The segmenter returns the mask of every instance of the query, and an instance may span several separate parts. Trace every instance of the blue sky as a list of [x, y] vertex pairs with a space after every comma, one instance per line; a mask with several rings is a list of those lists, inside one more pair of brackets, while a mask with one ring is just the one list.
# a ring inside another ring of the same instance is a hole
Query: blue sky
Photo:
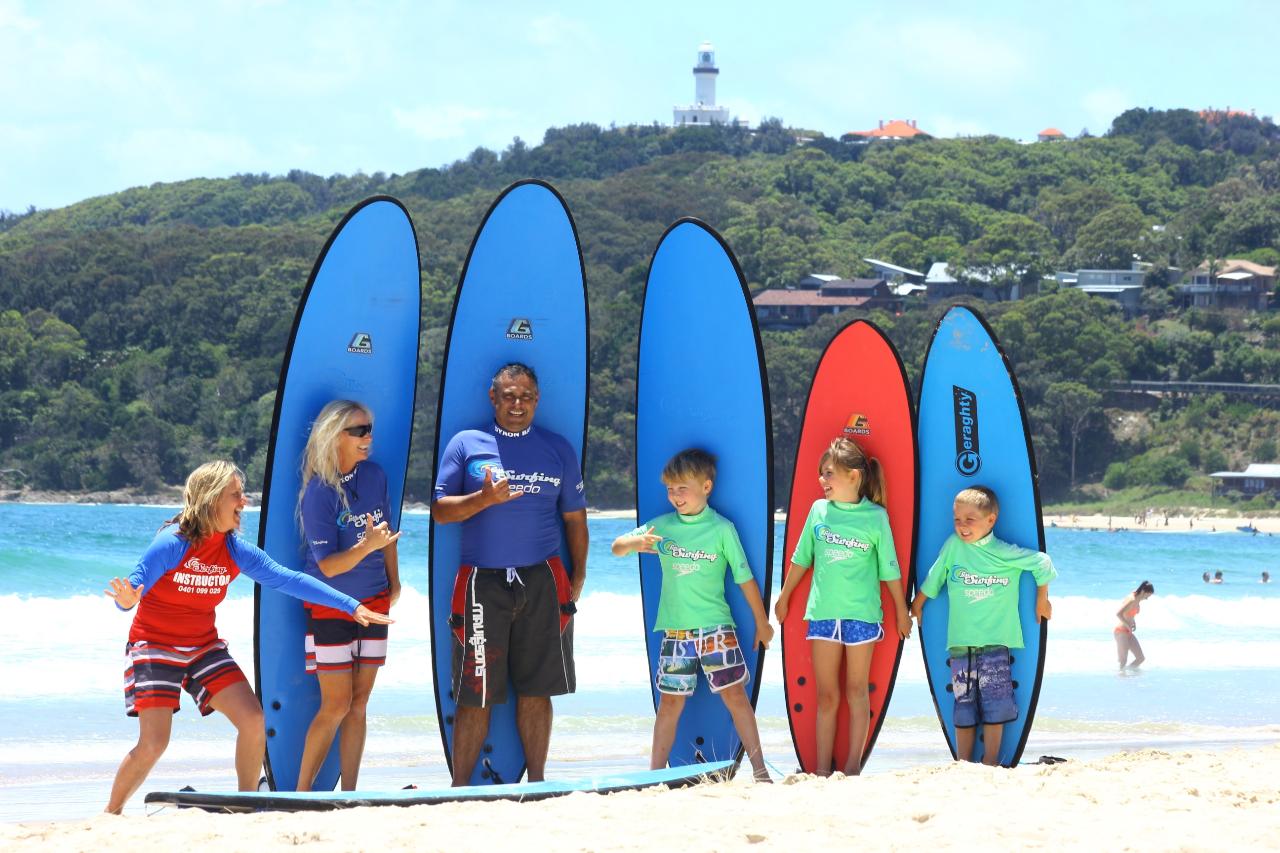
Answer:
[[1255, 109], [1260, 116], [1280, 113], [1280, 77], [1274, 56], [1274, 5], [1264, 2], [932, 2], [773, 2], [698, 0], [641, 3], [577, 2], [287, 2], [283, 0], [217, 0], [170, 2], [0, 0], [0, 210], [54, 207], [136, 185], [242, 172], [400, 172], [452, 162], [479, 146], [502, 149], [516, 136], [535, 144], [547, 127], [575, 123], [670, 123], [672, 106], [692, 100], [694, 53], [701, 40], [714, 42], [719, 66], [718, 100], [750, 122], [769, 115], [832, 135], [875, 126], [880, 118], [909, 118], [936, 136], [994, 133], [1027, 140], [1045, 126], [1102, 133], [1116, 114], [1131, 106]]

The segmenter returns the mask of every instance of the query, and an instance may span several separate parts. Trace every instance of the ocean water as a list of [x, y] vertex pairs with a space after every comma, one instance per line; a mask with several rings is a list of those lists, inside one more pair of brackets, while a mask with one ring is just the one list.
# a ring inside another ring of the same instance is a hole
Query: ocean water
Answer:
[[[1131, 748], [1241, 745], [1280, 741], [1280, 583], [1258, 584], [1262, 569], [1280, 577], [1280, 538], [1228, 532], [1146, 533], [1049, 529], [1048, 546], [1061, 575], [1051, 586], [1054, 615], [1040, 704], [1024, 761], [1046, 754], [1085, 759]], [[0, 612], [0, 820], [59, 819], [91, 815], [103, 807], [115, 768], [136, 739], [137, 724], [122, 713], [122, 651], [131, 615], [118, 612], [102, 592], [111, 577], [127, 575], [156, 529], [173, 510], [162, 507], [0, 504]], [[575, 626], [579, 693], [557, 700], [549, 772], [562, 777], [599, 769], [644, 769], [653, 720], [635, 559], [611, 556], [610, 541], [633, 525], [626, 519], [592, 518], [588, 581]], [[447, 781], [430, 684], [430, 644], [427, 625], [427, 515], [406, 514], [400, 550], [404, 593], [394, 615], [391, 651], [373, 696], [362, 789], [444, 785]], [[932, 705], [915, 637], [906, 647], [884, 729], [868, 764], [869, 773], [950, 760]], [[217, 714], [201, 719], [186, 698], [169, 749], [142, 790], [171, 790], [188, 783], [205, 790], [232, 790], [233, 728]], [[780, 655], [768, 653], [757, 712], [767, 760], [780, 773], [796, 769], [783, 702]], [[1117, 673], [1112, 628], [1121, 598], [1145, 578], [1157, 591], [1141, 610], [1138, 635], [1149, 660], [1138, 674]], [[241, 666], [252, 680], [252, 581], [240, 579], [218, 612], [218, 625]], [[1223, 569], [1225, 584], [1205, 585], [1201, 573]], [[256, 538], [257, 514], [248, 512], [245, 535]], [[775, 559], [781, 561], [782, 524], [777, 525]], [[141, 793], [126, 811], [143, 812]]]

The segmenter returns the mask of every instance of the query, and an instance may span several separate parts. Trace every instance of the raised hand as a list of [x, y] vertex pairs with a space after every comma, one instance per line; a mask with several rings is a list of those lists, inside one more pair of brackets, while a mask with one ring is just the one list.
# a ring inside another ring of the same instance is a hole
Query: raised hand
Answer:
[[401, 530], [392, 533], [387, 522], [375, 525], [373, 515], [365, 514], [365, 532], [364, 541], [371, 550], [379, 550], [396, 541], [401, 536]]
[[654, 528], [650, 527], [645, 531], [632, 537], [632, 540], [635, 546], [634, 550], [640, 553], [647, 553], [654, 554], [658, 553], [656, 547], [662, 540], [662, 536], [653, 532]]
[[388, 615], [382, 614], [372, 610], [361, 604], [352, 615], [353, 619], [362, 626], [367, 626], [371, 624], [393, 624], [394, 620]]
[[113, 599], [118, 606], [127, 610], [133, 608], [141, 599], [143, 592], [143, 585], [133, 588], [128, 581], [117, 577], [111, 580], [111, 588], [103, 591], [105, 595]]
[[492, 468], [485, 468], [484, 480], [481, 486], [481, 494], [486, 505], [500, 504], [518, 498], [525, 493], [521, 490], [510, 488], [509, 479], [505, 476], [495, 482], [492, 478]]

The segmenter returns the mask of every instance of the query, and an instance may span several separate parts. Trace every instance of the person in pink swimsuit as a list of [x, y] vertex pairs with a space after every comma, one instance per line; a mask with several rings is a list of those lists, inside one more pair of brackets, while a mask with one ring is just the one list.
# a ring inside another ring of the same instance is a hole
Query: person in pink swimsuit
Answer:
[[1119, 667], [1123, 671], [1130, 654], [1133, 659], [1130, 668], [1137, 668], [1145, 661], [1145, 656], [1135, 635], [1136, 627], [1135, 617], [1140, 612], [1140, 603], [1150, 597], [1154, 592], [1154, 587], [1149, 581], [1143, 580], [1133, 592], [1126, 597], [1116, 615], [1119, 623], [1114, 630]]

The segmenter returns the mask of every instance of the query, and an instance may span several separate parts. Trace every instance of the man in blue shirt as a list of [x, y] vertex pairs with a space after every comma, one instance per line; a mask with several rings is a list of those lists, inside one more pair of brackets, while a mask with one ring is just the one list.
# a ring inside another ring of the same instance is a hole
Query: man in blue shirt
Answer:
[[[454, 630], [453, 685], [457, 706], [454, 728], [453, 785], [467, 785], [487, 733], [491, 706], [505, 702], [508, 674], [517, 695], [516, 720], [526, 756], [529, 781], [543, 781], [552, 723], [552, 696], [574, 692], [576, 684], [572, 652], [572, 613], [585, 581], [588, 536], [581, 469], [575, 451], [564, 437], [532, 425], [539, 398], [536, 374], [528, 366], [514, 362], [497, 370], [488, 393], [496, 418], [488, 429], [464, 430], [452, 438], [441, 456], [431, 510], [436, 524], [462, 522], [460, 567], [453, 597]], [[562, 529], [573, 565], [571, 578], [558, 557]]]

